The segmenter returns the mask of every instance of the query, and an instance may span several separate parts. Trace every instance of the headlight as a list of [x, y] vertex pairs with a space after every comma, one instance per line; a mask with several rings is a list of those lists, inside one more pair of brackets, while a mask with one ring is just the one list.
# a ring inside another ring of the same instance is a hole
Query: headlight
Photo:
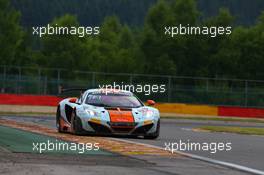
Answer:
[[97, 113], [96, 112], [92, 110], [87, 109], [84, 111], [87, 111], [85, 112], [89, 114], [89, 116], [93, 117], [97, 115]]
[[145, 114], [146, 119], [147, 118], [151, 118], [154, 114], [153, 111], [149, 110], [147, 110]]

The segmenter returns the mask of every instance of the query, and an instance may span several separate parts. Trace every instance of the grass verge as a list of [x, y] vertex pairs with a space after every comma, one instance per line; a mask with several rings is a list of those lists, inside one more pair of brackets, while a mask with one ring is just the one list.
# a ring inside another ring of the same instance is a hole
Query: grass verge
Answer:
[[248, 128], [240, 127], [233, 127], [217, 126], [204, 126], [197, 129], [204, 130], [214, 132], [224, 132], [233, 133], [249, 135], [264, 135], [264, 128], [250, 128], [246, 127]]

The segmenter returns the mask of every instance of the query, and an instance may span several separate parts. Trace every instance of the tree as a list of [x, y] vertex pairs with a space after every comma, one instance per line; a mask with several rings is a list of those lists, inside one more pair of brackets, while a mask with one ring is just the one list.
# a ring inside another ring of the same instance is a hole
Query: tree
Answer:
[[154, 31], [157, 35], [163, 34], [164, 28], [166, 26], [172, 23], [172, 13], [170, 9], [169, 4], [164, 0], [159, 0], [156, 4], [151, 7], [148, 12], [145, 21], [145, 27], [147, 27]]
[[156, 74], [171, 74], [171, 75], [176, 73], [176, 67], [169, 54], [172, 52], [171, 43], [170, 39], [164, 35], [164, 28], [170, 25], [172, 21], [172, 14], [168, 2], [163, 0], [159, 0], [156, 5], [153, 6], [149, 11], [146, 17], [142, 35], [141, 38], [140, 47], [144, 56], [144, 62], [145, 64], [144, 69], [145, 73]]
[[139, 50], [136, 42], [135, 37], [129, 27], [125, 25], [125, 26], [122, 25], [117, 17], [113, 16], [114, 17], [107, 17], [102, 24], [101, 29], [100, 36], [91, 40], [89, 48], [91, 48], [89, 54], [95, 59], [93, 59], [100, 71], [107, 72], [129, 72], [131, 73], [136, 72], [140, 72], [139, 59]]
[[[89, 67], [84, 67], [83, 63], [87, 57], [86, 39], [85, 37], [81, 38], [78, 34], [76, 35], [69, 35], [66, 34], [62, 35], [47, 35], [43, 36], [42, 40], [43, 44], [42, 48], [42, 52], [44, 56], [40, 63], [44, 66], [51, 67], [57, 67], [64, 68], [70, 70], [84, 69], [89, 70]], [[56, 27], [78, 27], [79, 25], [76, 16], [68, 15], [68, 14], [61, 17], [54, 19], [52, 23], [51, 22], [51, 26]]]
[[200, 13], [198, 11], [196, 5], [196, 1], [192, 0], [174, 0], [172, 3], [171, 7], [173, 15], [174, 21], [173, 19], [174, 25], [178, 25], [180, 24], [185, 25], [189, 24], [190, 25], [194, 25], [197, 23], [197, 19], [198, 19]]
[[[204, 50], [206, 47], [204, 42], [201, 36], [189, 35], [178, 35], [168, 41], [171, 42], [169, 51], [169, 56], [177, 67], [177, 75], [192, 76], [197, 75], [199, 69], [202, 64], [204, 59], [203, 54]], [[172, 13], [172, 21], [171, 25], [174, 26], [179, 27], [180, 24], [186, 27], [191, 26], [195, 26], [199, 25], [199, 21], [198, 21], [200, 13], [198, 12], [197, 7], [196, 1], [192, 0], [175, 0], [170, 3], [170, 9]]]
[[235, 30], [232, 45], [233, 43], [233, 52], [239, 53], [238, 62], [239, 60], [239, 66], [242, 71], [240, 71], [240, 75], [244, 78], [251, 79], [258, 79], [262, 80], [264, 77], [264, 72], [262, 66], [264, 63], [264, 33], [263, 35], [264, 27], [264, 13], [262, 13], [262, 14], [258, 19], [258, 21], [256, 25], [249, 28], [240, 28]]
[[[211, 75], [211, 76], [220, 77], [226, 77], [235, 78], [236, 74], [235, 74], [237, 62], [238, 61], [237, 54], [232, 51], [233, 47], [234, 48], [232, 45], [232, 34], [230, 35], [219, 35], [215, 38], [207, 37], [206, 40], [208, 48], [207, 54], [208, 56], [207, 65], [208, 63], [208, 76]], [[211, 26], [222, 27], [233, 27], [234, 19], [234, 18], [230, 13], [228, 9], [220, 9], [218, 15], [210, 18], [205, 21], [203, 25], [205, 25], [209, 27]]]
[[24, 34], [22, 29], [19, 24], [19, 19], [20, 15], [19, 12], [15, 11], [10, 5], [9, 0], [0, 0], [0, 49], [1, 47], [0, 56], [0, 64], [5, 65], [11, 65], [16, 63], [17, 62], [16, 57], [15, 57], [18, 51], [18, 49], [21, 45], [23, 37]]

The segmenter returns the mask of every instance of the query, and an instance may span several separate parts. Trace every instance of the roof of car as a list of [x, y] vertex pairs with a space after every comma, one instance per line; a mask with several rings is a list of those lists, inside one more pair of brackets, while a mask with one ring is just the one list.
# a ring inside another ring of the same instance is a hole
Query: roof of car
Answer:
[[92, 93], [106, 93], [106, 94], [108, 93], [111, 94], [109, 93], [113, 94], [112, 93], [129, 95], [133, 95], [133, 93], [129, 91], [117, 89], [109, 89], [103, 88], [105, 89], [101, 88], [97, 88], [99, 89], [90, 89], [85, 92]]

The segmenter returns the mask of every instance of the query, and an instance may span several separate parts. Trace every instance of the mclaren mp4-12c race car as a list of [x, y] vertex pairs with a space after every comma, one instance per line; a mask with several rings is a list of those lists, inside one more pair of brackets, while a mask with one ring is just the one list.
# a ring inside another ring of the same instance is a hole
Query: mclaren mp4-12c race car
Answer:
[[159, 136], [160, 128], [160, 116], [159, 112], [156, 108], [150, 107], [156, 103], [151, 100], [147, 101], [147, 106], [138, 99], [132, 92], [121, 90], [90, 89], [81, 94], [80, 98], [66, 98], [59, 103], [56, 116], [56, 123], [58, 132], [69, 132], [78, 135], [121, 135], [137, 137], [138, 136], [142, 136], [147, 139], [155, 139]]

